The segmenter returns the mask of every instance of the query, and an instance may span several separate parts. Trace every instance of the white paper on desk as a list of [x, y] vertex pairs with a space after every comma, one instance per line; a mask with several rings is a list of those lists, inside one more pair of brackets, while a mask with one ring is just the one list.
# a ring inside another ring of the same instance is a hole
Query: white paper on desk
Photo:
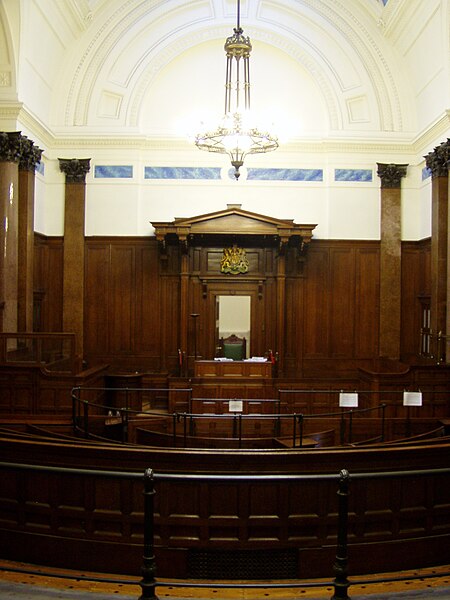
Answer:
[[339, 396], [339, 406], [342, 407], [358, 407], [358, 394], [356, 393], [349, 393], [341, 392]]
[[403, 405], [406, 406], [422, 406], [422, 393], [420, 392], [406, 392], [406, 390], [403, 394]]
[[229, 411], [232, 412], [242, 412], [243, 410], [243, 401], [241, 400], [230, 400], [229, 403]]

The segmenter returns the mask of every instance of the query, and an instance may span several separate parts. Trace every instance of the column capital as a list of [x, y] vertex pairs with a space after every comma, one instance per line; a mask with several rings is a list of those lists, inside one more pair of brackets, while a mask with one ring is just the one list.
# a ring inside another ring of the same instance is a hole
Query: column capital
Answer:
[[433, 178], [438, 177], [448, 177], [448, 171], [450, 167], [450, 137], [447, 141], [443, 142], [438, 146], [434, 148], [434, 150], [424, 157], [426, 162], [426, 165], [431, 171]]
[[381, 163], [377, 163], [378, 168], [377, 173], [381, 180], [381, 188], [401, 188], [401, 179], [406, 175], [407, 171], [407, 164]]
[[60, 170], [65, 173], [66, 177], [66, 183], [85, 183], [85, 179], [86, 175], [90, 170], [90, 159], [63, 159], [59, 158]]
[[0, 162], [17, 162], [20, 160], [22, 144], [22, 137], [21, 132], [0, 132]]
[[26, 137], [22, 135], [21, 144], [21, 152], [19, 160], [19, 169], [27, 171], [35, 171], [37, 164], [40, 163], [43, 150], [38, 147], [30, 140]]

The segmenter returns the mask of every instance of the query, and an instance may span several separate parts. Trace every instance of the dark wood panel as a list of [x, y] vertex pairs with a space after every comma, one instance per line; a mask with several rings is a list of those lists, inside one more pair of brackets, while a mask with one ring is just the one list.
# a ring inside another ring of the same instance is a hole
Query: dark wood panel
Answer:
[[[329, 577], [337, 540], [337, 480], [290, 481], [286, 480], [257, 481], [244, 478], [246, 473], [283, 471], [289, 462], [291, 472], [332, 473], [343, 460], [351, 475], [358, 471], [403, 469], [406, 465], [444, 467], [448, 465], [448, 445], [431, 448], [405, 448], [402, 457], [399, 449], [278, 451], [267, 450], [262, 453], [230, 451], [221, 454], [221, 461], [244, 477], [239, 481], [157, 480], [155, 499], [155, 548], [159, 577], [190, 577], [189, 549], [209, 551], [250, 552], [297, 549], [301, 556], [296, 577]], [[143, 509], [142, 478], [131, 480], [121, 477], [88, 476], [37, 472], [23, 476], [23, 471], [2, 468], [0, 540], [5, 558], [41, 564], [107, 572], [139, 574], [143, 545]], [[421, 478], [414, 476], [350, 480], [348, 535], [351, 574], [412, 568], [426, 564], [446, 564], [450, 559], [450, 504], [446, 485], [448, 476], [432, 475]], [[178, 472], [199, 470], [217, 474], [217, 452], [201, 450], [137, 450], [64, 445], [2, 439], [0, 445], [4, 457], [14, 455], [14, 462], [21, 461], [71, 465], [93, 469], [100, 461], [117, 469], [139, 473], [142, 466], [151, 464], [157, 474], [168, 464], [175, 465]]]
[[354, 344], [354, 357], [358, 359], [370, 359], [378, 356], [379, 338], [379, 248], [378, 244], [367, 247], [356, 248], [355, 275], [356, 282], [355, 295]]
[[101, 347], [105, 353], [108, 349], [109, 314], [110, 284], [110, 244], [97, 244], [93, 246], [88, 244], [85, 253], [85, 309], [84, 313], [85, 325], [84, 329], [85, 353], [86, 357], [95, 356]]
[[41, 331], [56, 332], [62, 331], [63, 274], [63, 240], [60, 238], [49, 238], [36, 234], [35, 238], [34, 261], [34, 290], [39, 296], [39, 323], [34, 325]]
[[[211, 293], [248, 293], [252, 295], [252, 353], [261, 355], [271, 349], [284, 357], [281, 373], [288, 377], [316, 375], [327, 370], [348, 375], [378, 356], [379, 316], [379, 241], [312, 240], [301, 263], [288, 248], [285, 293], [280, 295], [276, 279], [277, 251], [273, 248], [250, 248], [249, 253], [258, 257], [253, 276], [261, 277], [260, 282], [228, 277], [217, 271], [217, 261], [222, 249], [191, 248], [189, 262], [190, 276], [185, 300], [188, 313], [199, 312], [197, 348], [199, 357], [211, 358], [215, 355], [214, 308], [210, 303]], [[180, 307], [180, 248], [171, 245], [162, 258], [155, 238], [86, 238], [85, 289], [85, 356], [90, 364], [108, 362], [116, 367], [176, 373], [178, 369], [178, 350], [181, 338]], [[430, 292], [430, 242], [403, 243], [402, 276], [402, 355], [410, 360], [417, 356], [420, 325], [420, 304], [418, 298]], [[62, 327], [62, 239], [35, 235], [35, 289], [41, 301], [41, 329], [58, 332]], [[192, 322], [188, 324], [186, 355], [193, 355]], [[284, 332], [278, 332], [280, 301], [284, 301]], [[207, 256], [211, 251], [215, 253], [214, 266]], [[276, 348], [277, 340], [281, 340], [283, 348]]]
[[408, 358], [416, 356], [420, 345], [420, 330], [423, 325], [422, 320], [422, 307], [421, 300], [430, 296], [431, 276], [430, 266], [431, 260], [430, 244], [429, 240], [418, 244], [406, 243], [402, 244], [402, 256], [401, 287], [402, 291], [401, 304], [402, 309], [401, 318], [401, 353], [403, 358]]
[[[330, 315], [329, 319], [330, 333], [330, 357], [352, 357], [354, 352], [354, 342], [355, 286], [355, 270], [354, 266], [355, 256], [355, 247], [332, 248], [330, 252]], [[368, 303], [372, 300], [368, 298]]]
[[303, 328], [304, 356], [310, 358], [327, 357], [329, 352], [329, 300], [330, 296], [329, 283], [329, 250], [325, 247], [312, 245], [308, 250], [308, 258], [307, 275], [305, 281], [305, 311], [303, 315]]
[[109, 305], [109, 347], [111, 352], [118, 353], [129, 353], [134, 351], [136, 339], [134, 334], [135, 324], [135, 296], [136, 292], [135, 263], [135, 247], [131, 246], [111, 246], [111, 301]]
[[136, 325], [134, 334], [136, 338], [136, 354], [147, 353], [151, 355], [158, 355], [160, 346], [160, 328], [155, 328], [155, 315], [159, 315], [159, 309], [161, 304], [160, 293], [159, 261], [157, 247], [154, 243], [146, 246], [137, 248], [136, 263]]

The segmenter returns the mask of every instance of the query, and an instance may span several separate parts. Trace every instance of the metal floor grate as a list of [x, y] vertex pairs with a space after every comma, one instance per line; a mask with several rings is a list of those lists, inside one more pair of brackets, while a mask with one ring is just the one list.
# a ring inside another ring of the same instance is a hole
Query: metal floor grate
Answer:
[[271, 579], [294, 579], [298, 577], [298, 550], [294, 549], [270, 550], [212, 550], [190, 549], [188, 555], [188, 573], [190, 578], [201, 579], [225, 579], [229, 580], [240, 579], [264, 580]]

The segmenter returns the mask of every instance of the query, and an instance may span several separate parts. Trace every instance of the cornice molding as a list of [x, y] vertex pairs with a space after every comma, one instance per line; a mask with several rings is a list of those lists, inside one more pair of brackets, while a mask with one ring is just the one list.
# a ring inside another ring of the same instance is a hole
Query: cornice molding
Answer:
[[[21, 102], [11, 104], [0, 104], [0, 120], [15, 120], [19, 129], [26, 130], [28, 137], [32, 138], [43, 148], [46, 156], [56, 157], [60, 150], [75, 150], [115, 148], [145, 151], [161, 150], [179, 152], [188, 151], [193, 145], [183, 138], [169, 138], [155, 137], [149, 138], [145, 135], [129, 133], [125, 134], [113, 133], [106, 134], [104, 130], [74, 133], [74, 129], [65, 131], [53, 132], [28, 111]], [[415, 137], [408, 138], [405, 133], [395, 139], [345, 139], [339, 138], [294, 140], [281, 146], [280, 153], [311, 153], [319, 155], [328, 153], [337, 154], [377, 154], [382, 158], [387, 154], [416, 157], [416, 161], [441, 141], [449, 138], [450, 122], [450, 110], [446, 110], [444, 114], [429, 128]]]
[[434, 124], [416, 137], [413, 142], [413, 146], [415, 153], [422, 155], [429, 151], [440, 141], [442, 141], [450, 136], [450, 109], [447, 109]]

